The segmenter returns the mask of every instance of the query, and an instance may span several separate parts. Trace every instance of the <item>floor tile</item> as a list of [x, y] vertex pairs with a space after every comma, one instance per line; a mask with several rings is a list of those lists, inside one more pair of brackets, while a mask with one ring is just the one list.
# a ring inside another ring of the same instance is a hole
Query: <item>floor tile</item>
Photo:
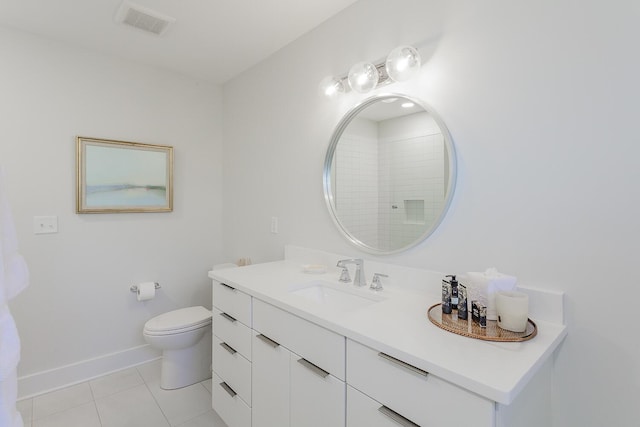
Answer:
[[159, 380], [155, 380], [147, 384], [149, 389], [169, 422], [173, 426], [179, 425], [192, 418], [211, 410], [211, 395], [205, 387], [200, 383], [174, 390], [165, 390], [161, 389]]
[[145, 382], [148, 383], [156, 379], [160, 380], [161, 365], [162, 359], [158, 359], [141, 365], [139, 365], [136, 367]]
[[91, 402], [93, 397], [88, 383], [84, 383], [59, 390], [33, 398], [33, 421], [42, 418]]
[[100, 420], [94, 402], [91, 402], [86, 404], [79, 406], [39, 419], [33, 421], [32, 426], [35, 427], [101, 427]]
[[211, 395], [212, 383], [210, 379], [177, 390], [161, 390], [160, 385], [161, 359], [107, 375], [90, 381], [29, 399], [17, 402], [17, 407], [23, 418], [25, 427], [203, 427], [228, 427], [211, 408]]
[[105, 397], [96, 400], [96, 404], [100, 418], [102, 422], [102, 427], [168, 427], [169, 424], [163, 414], [146, 385], [142, 385]]
[[136, 368], [130, 368], [107, 375], [94, 380], [90, 381], [90, 386], [93, 392], [94, 399], [98, 399], [142, 384], [144, 383], [143, 379]]
[[203, 414], [180, 425], [179, 427], [227, 427], [227, 426], [217, 413], [212, 410], [210, 410]]

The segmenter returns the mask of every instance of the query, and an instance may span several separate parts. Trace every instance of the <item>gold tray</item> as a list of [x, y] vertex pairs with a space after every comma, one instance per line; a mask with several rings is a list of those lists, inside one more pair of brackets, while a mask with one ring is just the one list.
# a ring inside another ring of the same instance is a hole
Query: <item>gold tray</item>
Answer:
[[478, 323], [474, 322], [471, 318], [471, 313], [466, 321], [457, 317], [457, 310], [453, 310], [451, 314], [443, 314], [441, 308], [441, 303], [437, 303], [429, 308], [428, 313], [428, 317], [431, 322], [437, 326], [447, 331], [464, 336], [482, 340], [504, 342], [518, 342], [530, 340], [537, 335], [537, 325], [529, 318], [525, 332], [513, 332], [500, 328], [495, 320], [486, 320], [487, 324], [485, 328], [480, 327]]

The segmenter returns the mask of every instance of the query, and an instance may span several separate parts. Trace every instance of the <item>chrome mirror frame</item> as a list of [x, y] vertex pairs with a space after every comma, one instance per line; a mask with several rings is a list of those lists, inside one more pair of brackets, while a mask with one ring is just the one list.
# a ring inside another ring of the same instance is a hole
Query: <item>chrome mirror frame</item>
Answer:
[[[366, 99], [347, 112], [337, 125], [332, 135], [325, 158], [323, 170], [323, 184], [325, 201], [331, 217], [340, 232], [351, 244], [368, 253], [380, 255], [388, 255], [402, 252], [418, 245], [434, 233], [445, 217], [449, 209], [454, 193], [457, 174], [457, 166], [455, 148], [448, 130], [439, 116], [433, 109], [422, 101], [407, 95], [394, 93], [376, 95]], [[420, 106], [432, 116], [442, 133], [444, 144], [448, 157], [448, 179], [443, 208], [433, 223], [410, 244], [396, 249], [388, 250], [377, 248], [365, 243], [347, 229], [339, 219], [335, 204], [331, 178], [334, 156], [339, 142], [344, 131], [355, 117], [369, 106], [381, 101], [394, 98], [404, 98]]]

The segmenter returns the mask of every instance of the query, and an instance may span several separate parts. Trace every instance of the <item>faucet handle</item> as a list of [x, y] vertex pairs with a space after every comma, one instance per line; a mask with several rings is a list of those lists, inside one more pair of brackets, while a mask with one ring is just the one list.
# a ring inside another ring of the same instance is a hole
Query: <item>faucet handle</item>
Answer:
[[381, 282], [381, 277], [389, 277], [388, 275], [380, 273], [374, 273], [372, 282], [369, 289], [379, 291], [383, 290], [382, 281]]
[[342, 266], [342, 271], [340, 276], [339, 281], [343, 283], [349, 283], [352, 281], [351, 280], [348, 269], [344, 266]]

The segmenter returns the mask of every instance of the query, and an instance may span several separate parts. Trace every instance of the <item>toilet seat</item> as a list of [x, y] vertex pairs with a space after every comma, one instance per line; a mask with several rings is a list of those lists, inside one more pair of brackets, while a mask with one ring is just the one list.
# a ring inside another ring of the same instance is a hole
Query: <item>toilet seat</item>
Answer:
[[144, 333], [148, 335], [169, 335], [181, 333], [205, 327], [211, 324], [212, 318], [212, 312], [201, 306], [189, 307], [168, 312], [155, 317], [146, 322], [144, 328]]

